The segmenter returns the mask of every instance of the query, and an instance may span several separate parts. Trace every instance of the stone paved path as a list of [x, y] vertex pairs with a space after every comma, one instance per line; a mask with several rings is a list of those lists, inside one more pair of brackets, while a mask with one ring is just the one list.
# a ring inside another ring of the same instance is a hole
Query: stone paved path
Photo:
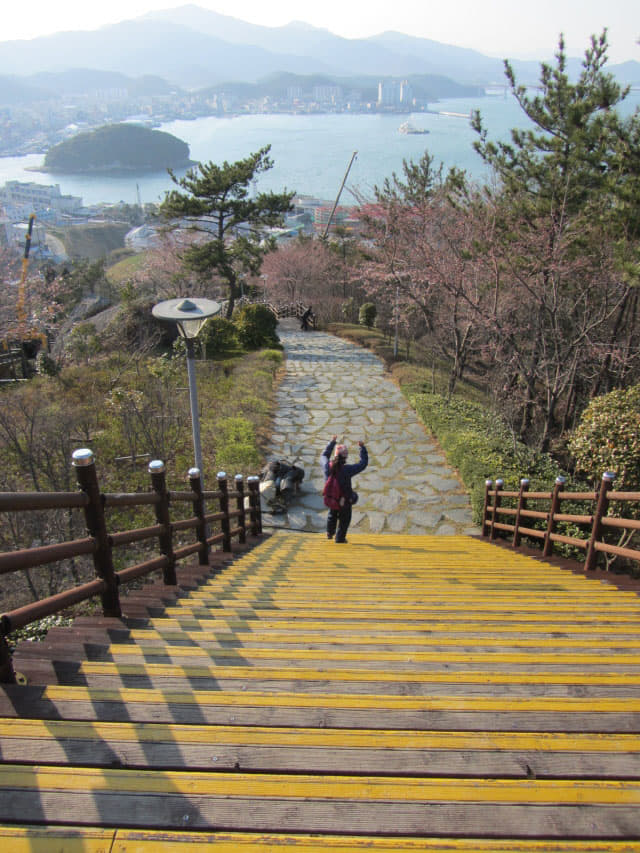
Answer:
[[323, 530], [327, 514], [321, 496], [324, 480], [320, 463], [321, 452], [335, 433], [349, 445], [350, 461], [358, 460], [357, 440], [364, 440], [369, 453], [369, 467], [352, 481], [361, 498], [353, 510], [351, 530], [355, 532], [429, 534], [449, 535], [479, 532], [472, 522], [470, 503], [461, 483], [446, 462], [443, 453], [429, 435], [394, 383], [386, 377], [383, 363], [372, 353], [346, 341], [322, 332], [301, 333], [291, 321], [281, 321], [277, 330], [287, 355], [287, 374], [277, 394], [277, 409], [269, 459], [299, 460], [306, 473], [301, 492], [289, 509], [288, 515], [265, 515], [264, 525], [310, 531]]

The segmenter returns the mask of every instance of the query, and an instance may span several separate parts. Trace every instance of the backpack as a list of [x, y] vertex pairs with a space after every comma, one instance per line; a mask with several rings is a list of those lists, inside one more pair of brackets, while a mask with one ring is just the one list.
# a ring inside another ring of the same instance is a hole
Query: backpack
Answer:
[[335, 474], [330, 474], [324, 485], [323, 493], [324, 503], [329, 509], [338, 510], [343, 506], [344, 506], [345, 500], [339, 481]]

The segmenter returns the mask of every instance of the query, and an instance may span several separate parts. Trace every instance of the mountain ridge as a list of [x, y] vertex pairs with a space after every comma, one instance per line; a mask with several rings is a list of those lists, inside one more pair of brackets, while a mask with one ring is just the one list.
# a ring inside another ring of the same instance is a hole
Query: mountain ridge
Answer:
[[[60, 72], [79, 67], [118, 72], [131, 76], [156, 75], [184, 88], [204, 88], [228, 80], [253, 83], [271, 73], [290, 72], [301, 74], [325, 73], [333, 76], [376, 75], [380, 77], [416, 74], [438, 74], [462, 84], [489, 85], [504, 81], [503, 62], [474, 50], [388, 30], [364, 39], [348, 39], [298, 20], [279, 27], [262, 26], [188, 4], [171, 9], [159, 10], [90, 31], [68, 31], [32, 39], [0, 42], [0, 75], [24, 76], [38, 72]], [[512, 64], [519, 80], [525, 83], [538, 82], [540, 62], [513, 60]], [[632, 60], [609, 68], [622, 82], [640, 83], [640, 63]], [[581, 59], [571, 58], [568, 62], [569, 71], [575, 76], [579, 71]]]

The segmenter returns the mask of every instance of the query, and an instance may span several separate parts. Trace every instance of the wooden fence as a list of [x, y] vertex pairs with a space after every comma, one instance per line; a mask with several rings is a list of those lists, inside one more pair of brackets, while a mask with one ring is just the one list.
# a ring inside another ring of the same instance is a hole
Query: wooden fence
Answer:
[[[119, 617], [121, 613], [119, 590], [120, 585], [160, 570], [166, 585], [176, 585], [176, 563], [197, 553], [200, 565], [208, 565], [211, 545], [219, 545], [222, 551], [232, 551], [232, 537], [245, 544], [247, 533], [258, 537], [262, 532], [258, 476], [248, 477], [246, 494], [242, 474], [234, 477], [234, 490], [229, 490], [226, 473], [217, 474], [217, 491], [203, 491], [200, 471], [196, 467], [189, 470], [190, 491], [167, 491], [164, 462], [156, 460], [148, 464], [152, 490], [146, 493], [112, 494], [100, 493], [93, 454], [89, 449], [74, 451], [72, 463], [76, 471], [79, 492], [0, 493], [0, 511], [7, 512], [77, 508], [83, 510], [88, 535], [83, 538], [27, 549], [0, 553], [0, 576], [84, 555], [92, 556], [96, 577], [92, 581], [0, 615], [0, 682], [15, 682], [15, 677], [7, 638], [10, 633], [30, 623], [96, 596], [100, 596], [103, 615]], [[154, 507], [156, 524], [147, 527], [110, 533], [107, 527], [106, 511], [111, 508], [138, 507]], [[118, 571], [114, 570], [113, 549], [156, 538], [160, 555]], [[187, 518], [171, 521], [172, 505], [191, 505], [193, 515]], [[174, 533], [193, 530], [195, 542], [174, 548]], [[206, 503], [217, 500], [220, 510], [207, 513]], [[220, 532], [209, 536], [209, 524], [219, 522]]]
[[[640, 520], [615, 514], [614, 510], [632, 507], [640, 511], [640, 492], [619, 492], [613, 490], [614, 474], [605, 472], [598, 489], [591, 492], [573, 492], [565, 490], [565, 477], [558, 477], [551, 492], [529, 492], [529, 479], [521, 479], [519, 491], [504, 490], [502, 479], [486, 481], [482, 528], [482, 535], [493, 541], [500, 535], [506, 539], [510, 534], [512, 547], [520, 547], [523, 536], [535, 539], [541, 544], [543, 557], [552, 556], [555, 542], [570, 546], [584, 552], [584, 569], [595, 570], [599, 553], [640, 562], [640, 550], [605, 541], [613, 534], [631, 536], [640, 530]], [[562, 512], [562, 502], [586, 506], [587, 513]], [[557, 531], [560, 524], [569, 525], [585, 535], [567, 535]]]
[[[249, 297], [243, 296], [235, 301], [234, 308], [239, 308], [245, 305], [254, 304], [263, 304], [272, 312], [277, 319], [294, 318], [301, 319], [303, 315], [309, 306], [306, 305], [300, 301], [294, 302], [280, 302], [276, 303], [263, 298]], [[317, 319], [313, 316], [309, 318], [309, 325], [315, 327]]]

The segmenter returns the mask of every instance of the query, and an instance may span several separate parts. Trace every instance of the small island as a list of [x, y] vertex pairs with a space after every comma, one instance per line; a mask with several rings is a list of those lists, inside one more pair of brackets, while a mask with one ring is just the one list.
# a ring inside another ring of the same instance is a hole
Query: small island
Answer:
[[65, 174], [82, 174], [154, 171], [163, 171], [168, 168], [177, 169], [192, 165], [189, 155], [189, 147], [187, 143], [168, 133], [127, 123], [102, 126], [92, 131], [80, 133], [71, 138], [52, 147], [47, 153], [40, 171]]

